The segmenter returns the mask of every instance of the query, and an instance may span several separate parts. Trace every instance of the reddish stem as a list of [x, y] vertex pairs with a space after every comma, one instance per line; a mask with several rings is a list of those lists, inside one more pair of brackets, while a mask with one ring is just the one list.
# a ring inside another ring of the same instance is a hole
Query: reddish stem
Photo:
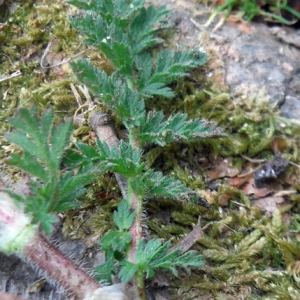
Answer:
[[132, 236], [132, 240], [130, 250], [129, 257], [129, 261], [133, 263], [136, 263], [135, 257], [136, 251], [137, 246], [143, 235], [142, 234], [142, 228], [141, 209], [141, 205], [139, 202], [138, 196], [134, 193], [132, 193], [131, 205], [131, 209], [136, 212], [136, 215], [133, 223], [130, 229], [130, 232]]
[[24, 257], [30, 260], [35, 265], [46, 272], [47, 276], [63, 287], [65, 291], [70, 292], [75, 298], [81, 300], [92, 294], [96, 290], [101, 286], [98, 283], [69, 259], [63, 255], [60, 251], [47, 241], [41, 234], [37, 234], [32, 239], [25, 247], [23, 251]]

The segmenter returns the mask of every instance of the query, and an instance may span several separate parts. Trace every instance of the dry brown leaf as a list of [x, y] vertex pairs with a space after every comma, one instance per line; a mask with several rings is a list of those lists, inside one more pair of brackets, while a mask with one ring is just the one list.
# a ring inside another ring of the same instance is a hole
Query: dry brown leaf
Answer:
[[272, 192], [272, 190], [266, 187], [261, 188], [257, 188], [255, 185], [254, 178], [253, 176], [244, 187], [241, 189], [245, 195], [250, 195], [255, 198], [253, 199], [258, 199], [266, 196]]
[[228, 184], [231, 186], [238, 188], [240, 188], [240, 187], [251, 179], [251, 176], [253, 179], [253, 173], [242, 177], [237, 176], [229, 179]]
[[225, 0], [217, 0], [215, 4], [215, 6], [220, 6], [224, 4], [225, 2]]
[[228, 203], [232, 196], [232, 194], [229, 194], [225, 193], [220, 195], [217, 197], [217, 202], [219, 206], [223, 207], [228, 205]]
[[207, 176], [208, 174], [210, 180], [214, 180], [219, 178], [228, 177], [233, 177], [237, 176], [240, 172], [240, 170], [232, 165], [232, 157], [229, 157], [224, 159], [222, 158], [217, 158], [216, 162], [215, 160], [215, 165], [216, 165], [214, 169], [210, 170], [207, 171]]
[[276, 197], [277, 196], [270, 196], [272, 197], [267, 197], [255, 200], [252, 201], [252, 204], [258, 206], [261, 210], [269, 213], [273, 213], [275, 210], [279, 208], [278, 204], [281, 204], [285, 202], [284, 198], [280, 196]]
[[288, 211], [288, 213], [284, 213], [282, 216], [283, 223], [287, 226], [289, 227], [291, 223], [291, 215]]
[[49, 65], [51, 66], [61, 63], [63, 59], [63, 54], [61, 53], [49, 53], [48, 55], [47, 53], [46, 59]]
[[63, 62], [64, 57], [62, 53], [60, 52], [58, 53], [50, 53], [46, 55], [46, 59], [49, 65], [53, 71], [57, 76], [59, 78], [63, 76], [66, 73], [63, 68], [64, 63]]

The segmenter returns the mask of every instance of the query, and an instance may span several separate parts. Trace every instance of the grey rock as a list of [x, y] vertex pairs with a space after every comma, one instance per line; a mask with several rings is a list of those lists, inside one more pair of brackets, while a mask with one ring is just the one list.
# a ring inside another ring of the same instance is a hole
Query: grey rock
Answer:
[[299, 120], [300, 118], [300, 98], [296, 98], [291, 96], [287, 96], [285, 99], [285, 103], [281, 106], [280, 111], [280, 115], [289, 119], [295, 119]]

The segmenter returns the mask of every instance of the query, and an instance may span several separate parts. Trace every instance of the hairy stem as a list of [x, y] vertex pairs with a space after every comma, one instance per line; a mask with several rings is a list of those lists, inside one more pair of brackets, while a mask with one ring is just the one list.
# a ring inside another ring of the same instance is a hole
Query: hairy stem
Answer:
[[[142, 229], [142, 200], [136, 193], [132, 192], [131, 194], [131, 198], [129, 200], [131, 204], [131, 209], [135, 211], [136, 215], [133, 223], [130, 229], [130, 232], [132, 236], [132, 240], [131, 247], [130, 247], [128, 260], [133, 263], [137, 263], [135, 258], [137, 246], [143, 236]], [[143, 272], [142, 271], [138, 271], [135, 276], [135, 283], [138, 289], [141, 299], [146, 299], [145, 291], [144, 276]], [[128, 186], [130, 186], [130, 180], [129, 178]]]
[[32, 262], [32, 264], [36, 266], [47, 274], [47, 276], [63, 287], [65, 291], [71, 292], [75, 297], [77, 299], [83, 299], [89, 295], [92, 295], [94, 291], [100, 287], [99, 284], [69, 259], [63, 255], [60, 251], [51, 244], [41, 235], [41, 234], [37, 234], [23, 249], [23, 254], [25, 258]]
[[19, 205], [8, 195], [4, 193], [0, 193], [0, 236], [1, 244], [0, 249], [6, 254], [15, 253], [23, 259], [31, 262], [35, 266], [43, 272], [56, 283], [63, 287], [66, 292], [71, 292], [75, 297], [75, 299], [83, 299], [91, 294], [100, 287], [97, 282], [66, 257], [56, 248], [51, 244], [46, 239], [38, 230], [38, 225], [31, 225], [31, 219], [30, 215], [25, 213], [23, 205]]

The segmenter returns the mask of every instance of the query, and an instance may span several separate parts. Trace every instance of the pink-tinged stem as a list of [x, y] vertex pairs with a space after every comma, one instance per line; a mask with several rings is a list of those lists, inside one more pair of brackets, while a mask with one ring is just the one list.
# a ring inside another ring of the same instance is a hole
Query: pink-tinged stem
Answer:
[[32, 225], [30, 215], [24, 212], [24, 206], [18, 203], [19, 205], [8, 195], [0, 192], [0, 250], [8, 254], [15, 253], [21, 257], [28, 260], [40, 269], [45, 272], [48, 277], [58, 284], [63, 287], [66, 292], [74, 295], [75, 299], [87, 299], [100, 287], [97, 282], [82, 270], [68, 258], [64, 256], [61, 252], [46, 240], [38, 230], [37, 225]]
[[29, 300], [28, 298], [18, 297], [20, 296], [13, 295], [3, 292], [0, 291], [0, 299], [3, 300]]
[[71, 260], [66, 257], [56, 248], [45, 239], [41, 234], [37, 233], [28, 244], [24, 247], [23, 252], [24, 257], [29, 260], [35, 265], [46, 272], [47, 276], [63, 287], [65, 291], [70, 292], [76, 299], [81, 300], [87, 297], [100, 287], [98, 283], [75, 264]]
[[136, 263], [135, 255], [137, 246], [142, 237], [142, 209], [140, 201], [135, 192], [131, 193], [131, 208], [136, 214], [134, 221], [130, 229], [130, 232], [132, 236], [132, 240], [130, 250], [129, 257], [129, 261], [133, 263]]

